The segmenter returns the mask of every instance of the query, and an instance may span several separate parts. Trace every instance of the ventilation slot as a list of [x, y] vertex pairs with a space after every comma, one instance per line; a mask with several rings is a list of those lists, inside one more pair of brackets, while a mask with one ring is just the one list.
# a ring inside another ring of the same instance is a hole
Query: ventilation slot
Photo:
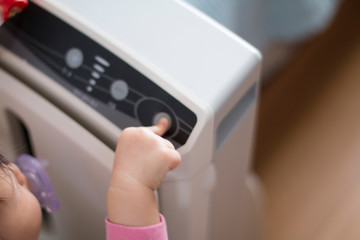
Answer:
[[18, 155], [24, 154], [35, 155], [33, 147], [31, 143], [30, 136], [27, 128], [23, 122], [16, 115], [11, 112], [8, 111], [7, 114], [8, 119], [10, 128], [11, 130], [12, 140], [16, 149], [15, 150], [15, 154]]
[[255, 102], [257, 85], [255, 82], [244, 95], [229, 112], [220, 123], [217, 130], [216, 143], [216, 148], [217, 150], [221, 148], [226, 141], [230, 136], [237, 126], [241, 121], [243, 117], [252, 106]]

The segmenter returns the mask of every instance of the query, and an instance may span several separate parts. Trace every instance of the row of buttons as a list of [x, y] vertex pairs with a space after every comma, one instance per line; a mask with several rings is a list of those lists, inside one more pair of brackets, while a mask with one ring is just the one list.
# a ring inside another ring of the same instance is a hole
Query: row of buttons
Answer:
[[[72, 69], [76, 69], [78, 68], [83, 64], [84, 58], [83, 52], [78, 48], [70, 48], [65, 55], [65, 62], [68, 67]], [[119, 101], [123, 100], [127, 97], [129, 92], [129, 88], [126, 82], [122, 80], [117, 80], [111, 85], [110, 92], [111, 96], [116, 100]], [[96, 71], [92, 73], [92, 76], [97, 79], [100, 78], [100, 74], [98, 72], [104, 73], [105, 69], [103, 67], [98, 64], [94, 64], [94, 67]], [[109, 67], [110, 63], [103, 58], [99, 56], [95, 56], [95, 60], [105, 67]], [[90, 78], [89, 83], [89, 84], [93, 86], [96, 84], [96, 80]]]
[[[166, 117], [171, 123], [168, 130], [164, 136], [178, 147], [186, 143], [197, 121], [196, 115], [189, 109], [176, 99], [122, 59], [116, 56], [81, 32], [33, 4], [29, 4], [28, 11], [24, 12], [20, 18], [13, 18], [4, 25], [6, 31], [13, 32], [12, 36], [17, 40], [34, 55], [29, 56], [15, 44], [9, 44], [1, 38], [0, 42], [7, 44], [6, 46], [20, 56], [30, 60], [28, 62], [46, 74], [51, 74], [51, 78], [70, 91], [116, 125], [122, 129], [131, 126], [156, 124], [161, 117]], [[67, 33], [61, 35], [71, 35], [73, 38], [62, 38], [56, 37], [60, 33]], [[32, 22], [35, 24], [27, 25], [22, 22]], [[31, 61], [38, 59], [47, 65], [43, 65], [38, 61]], [[37, 31], [41, 28], [45, 31]]]
[[[142, 113], [149, 114], [149, 109], [144, 109], [140, 106], [145, 105], [150, 101], [146, 101], [146, 102], [139, 105], [137, 111], [139, 120], [145, 125], [149, 125], [158, 123], [160, 119], [164, 117], [168, 120], [169, 124], [168, 129], [170, 133], [174, 133], [176, 131], [175, 120], [175, 116], [168, 107], [165, 107], [167, 111], [153, 112], [150, 113], [150, 122], [149, 120], [149, 116], [144, 116], [144, 114]], [[83, 52], [78, 48], [70, 48], [65, 55], [65, 62], [68, 67], [72, 69], [77, 69], [83, 64], [84, 58]], [[122, 80], [115, 80], [111, 85], [110, 89], [110, 93], [113, 98], [118, 101], [124, 100], [128, 96], [129, 88], [126, 82]], [[105, 69], [101, 66], [97, 64], [93, 64], [96, 71], [92, 73], [92, 76], [97, 79], [99, 79], [101, 75], [97, 72], [105, 73]], [[102, 65], [106, 67], [110, 67], [110, 63], [103, 58], [99, 56], [95, 56], [95, 60]], [[93, 86], [97, 83], [94, 79], [90, 79], [89, 84]], [[149, 102], [155, 102], [155, 106], [163, 103], [152, 100]], [[87, 86], [88, 91], [92, 90], [92, 86]], [[154, 105], [154, 103], [150, 104], [150, 110], [152, 105]]]

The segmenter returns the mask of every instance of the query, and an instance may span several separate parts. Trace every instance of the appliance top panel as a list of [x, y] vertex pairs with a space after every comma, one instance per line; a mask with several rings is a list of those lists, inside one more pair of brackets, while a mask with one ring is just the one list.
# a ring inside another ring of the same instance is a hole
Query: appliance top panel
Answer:
[[[62, 5], [74, 15], [86, 20], [91, 25], [104, 32], [104, 36], [108, 36], [122, 44], [127, 46], [187, 89], [193, 94], [215, 109], [221, 105], [231, 93], [235, 91], [260, 62], [260, 55], [258, 51], [240, 38], [181, 0], [103, 0], [99, 1], [71, 0], [57, 0], [56, 2]], [[33, 2], [50, 3], [56, 0], [37, 0]]]
[[121, 129], [131, 126], [148, 126], [154, 124], [162, 117], [167, 117], [172, 124], [164, 136], [172, 142], [177, 148], [185, 144], [197, 122], [197, 115], [163, 89], [132, 66], [81, 32], [31, 1], [28, 7], [20, 14], [6, 22], [0, 29], [0, 44], [39, 70], [93, 108], [111, 121]]

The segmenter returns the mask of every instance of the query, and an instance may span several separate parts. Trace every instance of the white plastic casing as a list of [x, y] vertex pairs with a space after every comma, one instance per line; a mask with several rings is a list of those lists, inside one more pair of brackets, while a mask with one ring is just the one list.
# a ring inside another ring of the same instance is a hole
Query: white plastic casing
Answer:
[[[258, 217], [259, 205], [258, 184], [251, 170], [251, 153], [255, 121], [261, 58], [259, 52], [240, 38], [184, 2], [175, 0], [120, 0], [85, 1], [81, 0], [32, 0], [37, 4], [97, 42], [128, 63], [161, 87], [195, 113], [197, 117], [197, 124], [185, 145], [178, 149], [183, 158], [181, 165], [167, 176], [159, 191], [160, 210], [165, 215], [168, 225], [169, 239], [174, 240], [187, 239], [191, 240], [214, 239], [255, 239], [258, 233], [259, 221]], [[102, 193], [106, 191], [104, 184], [98, 184], [93, 182], [109, 178], [111, 161], [104, 163], [98, 159], [111, 158], [111, 154], [103, 144], [114, 147], [121, 130], [94, 110], [30, 65], [13, 55], [4, 48], [0, 48], [0, 66], [15, 75], [18, 80], [8, 77], [10, 82], [17, 81], [26, 83], [42, 101], [52, 103], [51, 108], [60, 108], [69, 120], [77, 122], [74, 127], [91, 133], [96, 137], [92, 151], [93, 157], [89, 159], [93, 164], [88, 165], [92, 186]], [[27, 117], [34, 115], [46, 122], [57, 122], [59, 129], [65, 129], [66, 122], [48, 118], [46, 110], [41, 116], [36, 108], [25, 105], [27, 114], [16, 113], [28, 127], [31, 133], [37, 136], [32, 140], [43, 144], [34, 144], [50, 158], [52, 154], [44, 149], [53, 149], [55, 144], [76, 156], [83, 156], [84, 148], [51, 141], [51, 136], [35, 133], [49, 130], [36, 127]], [[64, 217], [59, 217], [56, 221], [66, 233], [55, 232], [43, 233], [46, 239], [69, 239], [72, 233]], [[103, 212], [106, 201], [94, 203], [91, 207]], [[86, 143], [85, 135], [72, 136], [73, 142]], [[66, 194], [64, 183], [55, 180], [55, 188], [63, 188], [62, 194]], [[9, 105], [0, 109], [2, 116], [9, 108], [16, 112], [18, 108]], [[6, 103], [17, 97], [5, 95], [1, 97], [1, 102]], [[57, 179], [66, 178], [67, 172], [56, 172]], [[81, 173], [81, 165], [73, 164], [70, 171], [76, 172], [77, 167]], [[107, 167], [97, 173], [96, 166], [100, 163]], [[84, 200], [88, 193], [88, 185], [82, 192]], [[3, 85], [0, 89], [4, 92], [13, 90]], [[69, 134], [67, 130], [56, 133], [64, 136]], [[89, 218], [88, 213], [83, 207], [84, 218]], [[72, 217], [69, 209], [64, 216]], [[73, 232], [74, 236], [86, 236]], [[99, 230], [95, 228], [87, 231], [97, 231], [96, 236]], [[75, 226], [83, 224], [74, 221]], [[99, 144], [99, 153], [95, 150]], [[58, 167], [63, 170], [66, 166]]]

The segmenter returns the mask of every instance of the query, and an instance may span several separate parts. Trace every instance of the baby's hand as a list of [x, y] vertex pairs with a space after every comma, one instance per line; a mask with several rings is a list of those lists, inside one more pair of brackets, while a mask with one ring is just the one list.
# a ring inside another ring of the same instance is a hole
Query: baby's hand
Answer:
[[181, 159], [180, 155], [169, 141], [159, 136], [165, 133], [169, 122], [163, 117], [156, 126], [148, 127], [128, 128], [123, 131], [119, 139], [116, 150], [112, 177], [108, 193], [108, 216], [110, 221], [118, 224], [142, 226], [154, 224], [159, 222], [159, 215], [156, 204], [154, 192], [159, 186], [163, 180], [167, 172], [175, 168], [179, 165]]
[[114, 171], [117, 171], [127, 175], [144, 186], [152, 190], [156, 190], [163, 180], [167, 172], [173, 169], [179, 165], [181, 157], [174, 147], [172, 143], [160, 136], [165, 133], [169, 122], [163, 117], [156, 126], [149, 127], [129, 128], [125, 129], [121, 135], [118, 142], [115, 155]]

